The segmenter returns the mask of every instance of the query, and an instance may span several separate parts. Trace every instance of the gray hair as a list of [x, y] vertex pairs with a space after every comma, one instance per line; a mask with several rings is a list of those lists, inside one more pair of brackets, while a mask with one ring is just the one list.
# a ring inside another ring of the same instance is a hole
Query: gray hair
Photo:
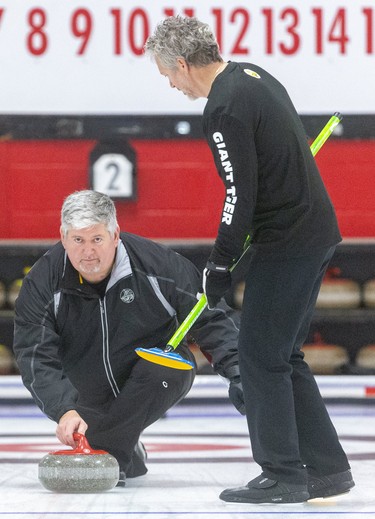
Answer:
[[64, 201], [61, 212], [61, 227], [65, 236], [70, 228], [77, 229], [81, 229], [91, 227], [97, 224], [104, 223], [109, 233], [113, 236], [116, 230], [118, 224], [116, 214], [116, 209], [114, 204], [110, 197], [102, 193], [90, 190], [77, 191], [68, 196]]
[[177, 65], [176, 60], [181, 57], [190, 65], [201, 67], [218, 62], [223, 62], [215, 36], [208, 25], [199, 21], [197, 18], [192, 17], [172, 16], [159, 23], [156, 28], [153, 35], [148, 38], [144, 47], [144, 51], [159, 59], [162, 64], [167, 68], [174, 69]]

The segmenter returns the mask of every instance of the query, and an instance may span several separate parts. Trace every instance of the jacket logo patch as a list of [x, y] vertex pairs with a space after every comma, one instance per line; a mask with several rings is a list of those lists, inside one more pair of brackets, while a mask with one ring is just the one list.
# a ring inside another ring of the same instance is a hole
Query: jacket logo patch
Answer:
[[120, 298], [123, 302], [128, 304], [129, 303], [133, 302], [135, 298], [135, 294], [134, 294], [133, 290], [129, 289], [123, 289], [120, 294]]
[[250, 76], [255, 78], [257, 79], [261, 79], [261, 76], [256, 72], [250, 69], [244, 69], [244, 72]]

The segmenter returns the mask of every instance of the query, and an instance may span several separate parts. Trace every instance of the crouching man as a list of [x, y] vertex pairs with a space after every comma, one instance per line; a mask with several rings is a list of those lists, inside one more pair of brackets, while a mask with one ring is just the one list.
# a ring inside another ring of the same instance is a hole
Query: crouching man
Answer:
[[[15, 321], [14, 352], [23, 381], [41, 410], [51, 419], [57, 422], [56, 436], [64, 444], [74, 447], [73, 432], [85, 434], [93, 448], [106, 450], [118, 459], [121, 473], [120, 483], [125, 484], [125, 479], [139, 476], [147, 473], [145, 449], [140, 441], [141, 432], [161, 417], [187, 394], [192, 385], [196, 370], [177, 370], [148, 362], [136, 355], [135, 348], [163, 348], [196, 302], [196, 295], [200, 288], [200, 273], [190, 261], [166, 247], [136, 235], [120, 232], [114, 203], [108, 196], [94, 191], [85, 190], [73, 193], [64, 200], [61, 215], [61, 240], [38, 260], [24, 280], [16, 305]], [[244, 404], [239, 374], [237, 348], [238, 330], [232, 310], [222, 301], [214, 311], [206, 310], [191, 329], [191, 334], [209, 359], [215, 371], [229, 380], [229, 396], [238, 410], [244, 414]], [[185, 341], [176, 350], [184, 359], [195, 361]]]

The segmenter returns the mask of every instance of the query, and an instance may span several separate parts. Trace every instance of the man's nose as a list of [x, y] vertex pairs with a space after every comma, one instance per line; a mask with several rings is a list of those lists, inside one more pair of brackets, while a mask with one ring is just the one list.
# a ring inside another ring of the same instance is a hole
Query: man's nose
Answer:
[[95, 253], [95, 247], [91, 245], [85, 245], [83, 249], [83, 253], [85, 257], [89, 257], [94, 255]]

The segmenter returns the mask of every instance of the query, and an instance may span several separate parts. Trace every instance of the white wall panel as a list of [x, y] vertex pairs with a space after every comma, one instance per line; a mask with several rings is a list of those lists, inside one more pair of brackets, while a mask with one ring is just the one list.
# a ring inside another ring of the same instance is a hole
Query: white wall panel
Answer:
[[284, 83], [301, 114], [319, 114], [337, 111], [348, 114], [375, 114], [375, 3], [371, 0], [277, 0], [261, 1], [205, 0], [175, 1], [161, 0], [0, 0], [0, 114], [137, 114], [141, 115], [180, 114], [201, 114], [205, 100], [191, 102], [179, 92], [171, 90], [166, 79], [160, 76], [155, 65], [142, 54], [143, 42], [158, 22], [173, 10], [175, 14], [191, 13], [210, 24], [217, 35], [225, 59], [253, 62], [267, 69]]

